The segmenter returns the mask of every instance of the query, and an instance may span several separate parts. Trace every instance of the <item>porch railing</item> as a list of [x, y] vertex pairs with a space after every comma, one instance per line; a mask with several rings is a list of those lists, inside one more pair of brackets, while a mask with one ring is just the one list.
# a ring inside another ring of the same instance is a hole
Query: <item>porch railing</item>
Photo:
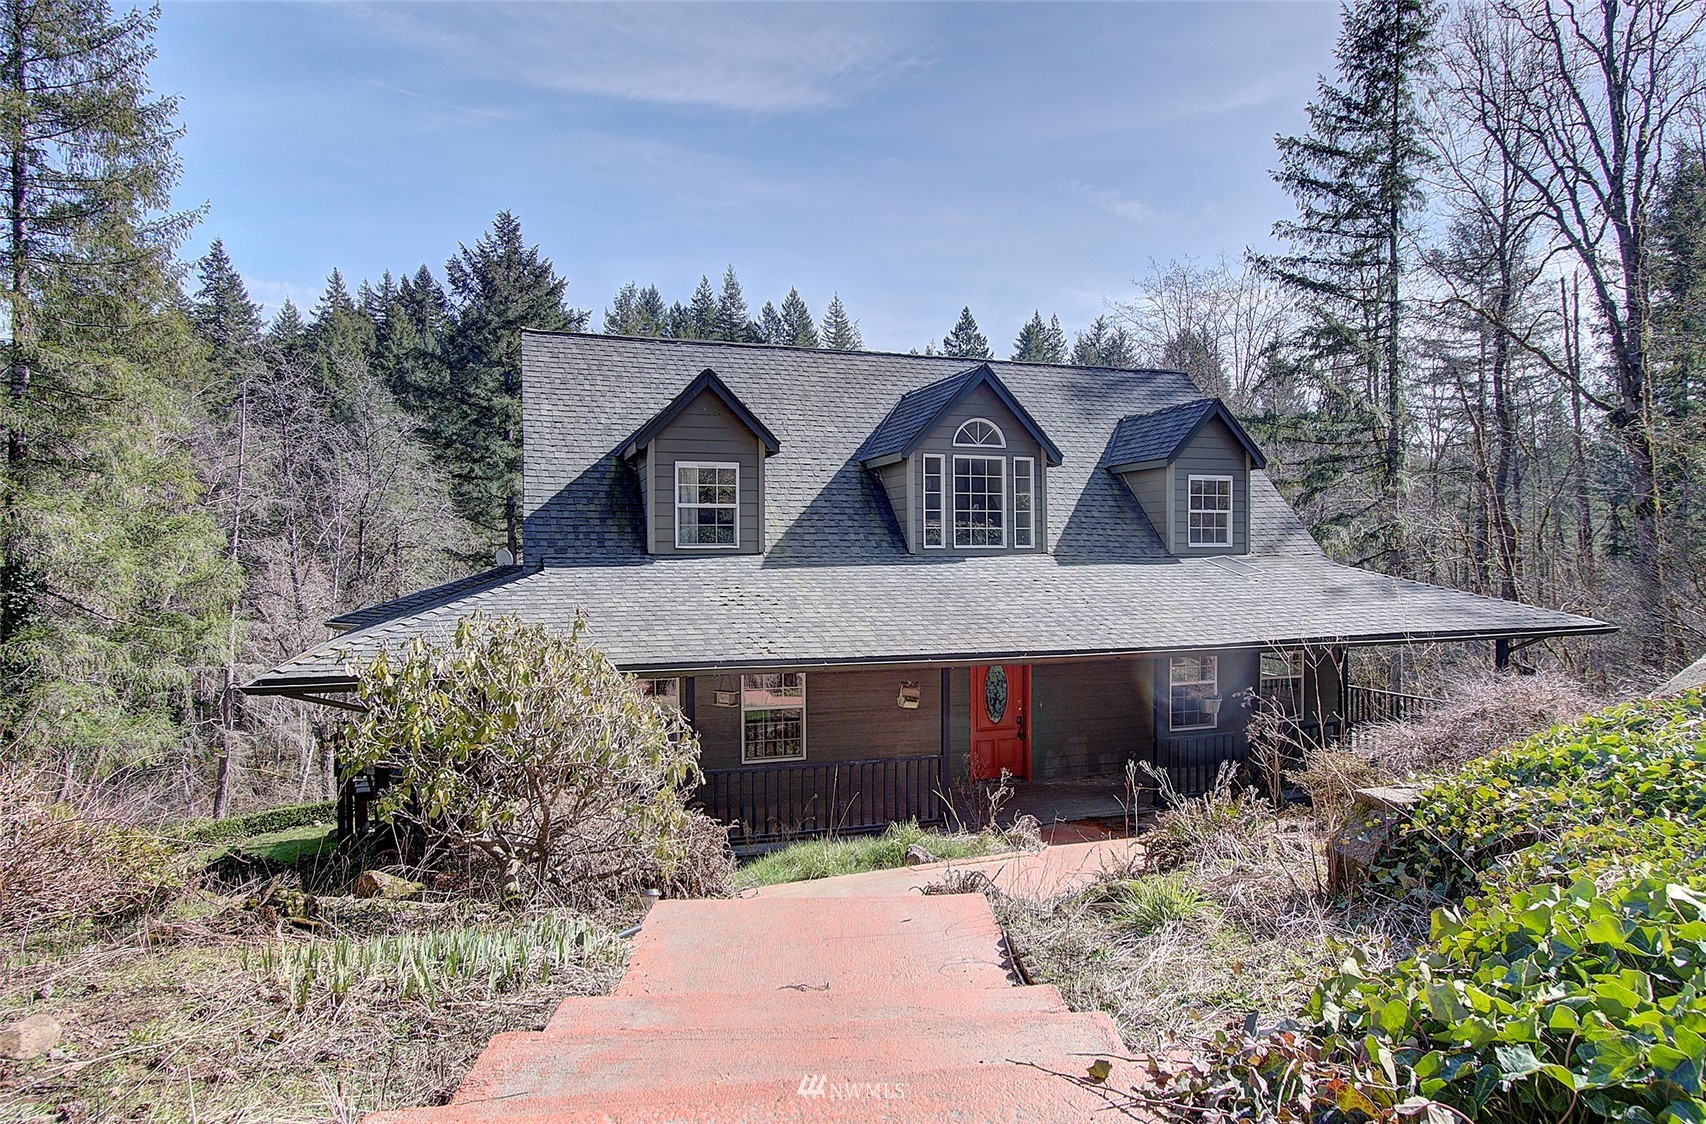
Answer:
[[1243, 757], [1241, 740], [1228, 732], [1188, 736], [1166, 737], [1156, 741], [1155, 766], [1165, 771], [1175, 791], [1184, 796], [1199, 795], [1211, 789], [1223, 764], [1228, 761], [1241, 761]]
[[942, 821], [939, 754], [839, 762], [792, 762], [705, 771], [705, 778], [694, 799], [711, 817], [732, 825], [731, 840], [740, 844], [834, 831], [852, 833], [882, 829], [892, 822], [915, 819], [924, 824]]
[[1345, 702], [1345, 719], [1348, 727], [1377, 723], [1406, 721], [1439, 705], [1442, 700], [1436, 698], [1369, 686], [1350, 684]]

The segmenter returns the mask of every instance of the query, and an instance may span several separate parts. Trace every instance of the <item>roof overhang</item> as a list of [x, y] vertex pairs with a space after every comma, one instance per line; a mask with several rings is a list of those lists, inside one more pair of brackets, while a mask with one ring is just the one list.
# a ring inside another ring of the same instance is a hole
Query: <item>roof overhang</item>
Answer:
[[962, 384], [927, 416], [921, 419], [899, 449], [864, 458], [861, 462], [866, 468], [874, 470], [910, 457], [942, 424], [943, 418], [980, 387], [987, 387], [1042, 450], [1046, 464], [1056, 467], [1063, 462], [1063, 454], [1039, 424], [987, 363], [982, 363], [956, 377]]

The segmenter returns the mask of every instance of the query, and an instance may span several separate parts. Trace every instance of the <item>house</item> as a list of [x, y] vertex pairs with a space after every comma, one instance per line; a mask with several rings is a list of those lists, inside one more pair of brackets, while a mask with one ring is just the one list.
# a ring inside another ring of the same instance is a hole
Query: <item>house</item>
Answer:
[[342, 634], [259, 677], [247, 690], [330, 702], [353, 687], [358, 666], [383, 647], [448, 630], [475, 610], [564, 627], [583, 609], [593, 638], [646, 691], [681, 707], [699, 735], [706, 780], [699, 799], [747, 840], [942, 816], [943, 795], [1007, 773], [1027, 792], [1122, 793], [1127, 762], [1153, 762], [1185, 790], [1203, 788], [1221, 762], [1243, 757], [1252, 699], [1265, 698], [1300, 729], [1327, 736], [1386, 705], [1346, 681], [1348, 648], [1439, 641], [1494, 642], [1499, 656], [1543, 638], [1609, 631], [1591, 619], [1380, 575], [1329, 561], [1268, 477], [1263, 452], [1230, 411], [1176, 371], [1110, 369], [531, 331], [523, 336], [524, 557], [512, 564], [330, 621]]

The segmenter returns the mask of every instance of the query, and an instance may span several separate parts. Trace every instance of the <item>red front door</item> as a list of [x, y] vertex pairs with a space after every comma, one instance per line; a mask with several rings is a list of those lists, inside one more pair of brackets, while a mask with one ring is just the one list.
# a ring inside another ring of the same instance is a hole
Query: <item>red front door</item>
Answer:
[[971, 779], [978, 780], [999, 778], [1004, 769], [1018, 779], [1028, 779], [1030, 770], [1029, 736], [1030, 700], [1030, 667], [1026, 665], [992, 665], [971, 670]]

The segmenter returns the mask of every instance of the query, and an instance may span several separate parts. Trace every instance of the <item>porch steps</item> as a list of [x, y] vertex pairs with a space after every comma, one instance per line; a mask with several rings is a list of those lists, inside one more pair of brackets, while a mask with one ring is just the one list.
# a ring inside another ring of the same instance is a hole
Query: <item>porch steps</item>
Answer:
[[624, 978], [611, 996], [565, 999], [543, 1031], [496, 1035], [447, 1106], [372, 1114], [374, 1124], [472, 1124], [476, 1122], [683, 1121], [1078, 1121], [1109, 1108], [1104, 1091], [1076, 1080], [1097, 1057], [1116, 1061], [1115, 1087], [1134, 1066], [1108, 1016], [1071, 1012], [1055, 987], [1018, 987], [1010, 974], [1000, 930], [986, 900], [978, 895], [911, 895], [903, 897], [754, 898], [657, 903], [641, 928]]

